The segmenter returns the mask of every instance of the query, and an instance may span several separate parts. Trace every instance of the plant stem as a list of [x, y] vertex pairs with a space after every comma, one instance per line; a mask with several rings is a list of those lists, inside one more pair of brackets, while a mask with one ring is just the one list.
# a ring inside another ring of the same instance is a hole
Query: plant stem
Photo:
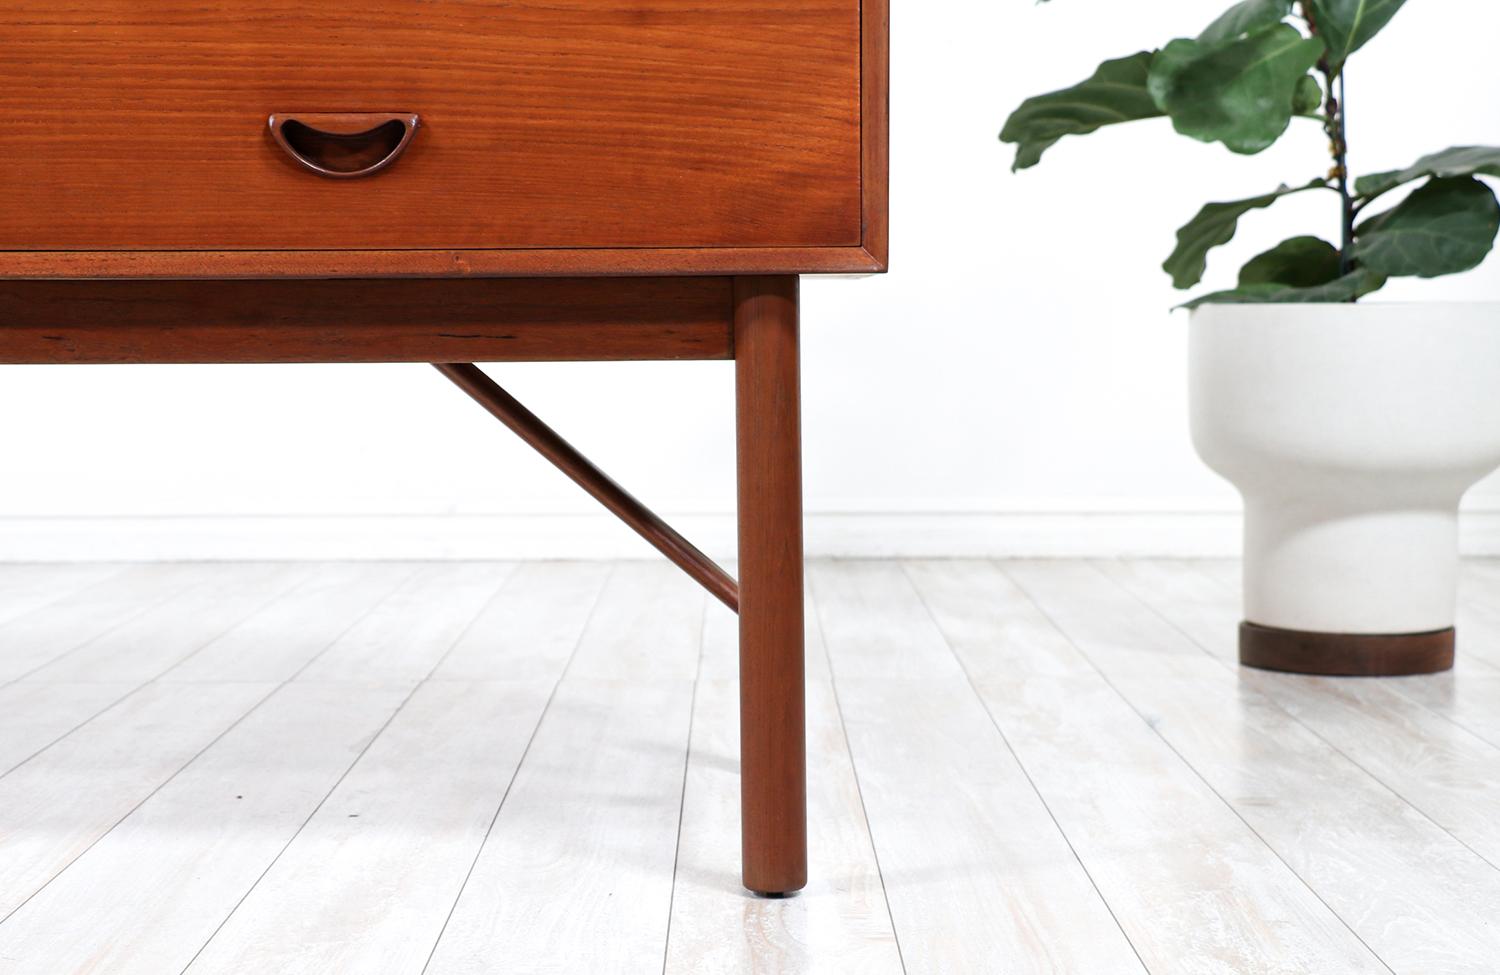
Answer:
[[1342, 276], [1352, 272], [1356, 209], [1350, 186], [1350, 177], [1348, 160], [1346, 83], [1342, 69], [1337, 76], [1338, 92], [1336, 99], [1332, 93], [1335, 78], [1327, 74], [1330, 94], [1330, 112], [1329, 125], [1339, 191], [1342, 203], [1340, 269]]
[[[1330, 149], [1335, 165], [1329, 177], [1336, 180], [1341, 200], [1341, 228], [1340, 273], [1347, 276], [1353, 269], [1353, 252], [1357, 207], [1351, 192], [1348, 158], [1346, 89], [1343, 64], [1336, 72], [1326, 56], [1319, 62], [1318, 67], [1326, 82], [1327, 100], [1324, 117], [1325, 129], [1330, 141]], [[1313, 36], [1318, 36], [1318, 26], [1310, 6], [1305, 1], [1298, 4], [1298, 9]]]

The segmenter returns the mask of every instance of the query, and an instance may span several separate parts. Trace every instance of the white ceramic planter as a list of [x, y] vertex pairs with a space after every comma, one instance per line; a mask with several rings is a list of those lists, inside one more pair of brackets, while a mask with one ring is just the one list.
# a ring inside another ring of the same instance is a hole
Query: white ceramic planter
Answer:
[[1202, 459], [1239, 489], [1246, 505], [1244, 619], [1255, 627], [1298, 638], [1279, 649], [1307, 657], [1272, 667], [1313, 672], [1389, 673], [1439, 669], [1419, 661], [1354, 662], [1339, 668], [1322, 659], [1364, 649], [1380, 656], [1400, 655], [1416, 646], [1412, 641], [1318, 641], [1318, 634], [1381, 636], [1443, 634], [1451, 657], [1457, 583], [1457, 513], [1461, 495], [1500, 464], [1500, 305], [1323, 304], [1319, 305], [1208, 305], [1194, 312], [1191, 327], [1191, 393], [1193, 438]]

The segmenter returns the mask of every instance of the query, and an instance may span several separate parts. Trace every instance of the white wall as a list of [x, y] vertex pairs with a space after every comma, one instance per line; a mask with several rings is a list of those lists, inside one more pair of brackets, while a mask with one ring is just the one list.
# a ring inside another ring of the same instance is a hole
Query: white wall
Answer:
[[[1249, 195], [1325, 171], [1322, 137], [1313, 122], [1261, 157], [1245, 158], [1173, 137], [1166, 122], [1149, 122], [1058, 145], [1039, 168], [1014, 177], [994, 133], [1020, 98], [1080, 80], [1098, 63], [1199, 29], [1229, 0], [1102, 4], [1094, 0], [893, 0], [893, 273], [882, 279], [809, 281], [805, 287], [806, 468], [811, 550], [826, 554], [1229, 552], [1235, 543], [1234, 494], [1196, 461], [1187, 442], [1184, 397], [1185, 320], [1167, 311], [1179, 298], [1158, 268], [1178, 227], [1203, 201]], [[645, 550], [427, 367], [417, 366], [7, 368], [0, 371], [0, 557], [286, 555], [637, 555]], [[731, 365], [496, 366], [493, 374], [627, 485], [722, 554], [732, 549]], [[1349, 78], [1355, 168], [1393, 168], [1451, 143], [1500, 143], [1500, 90], [1493, 65], [1500, 6], [1475, 0], [1419, 0], [1359, 58]], [[1241, 240], [1220, 257], [1210, 284], [1228, 284], [1241, 260], [1295, 232], [1335, 232], [1329, 200], [1309, 195], [1247, 220]], [[1456, 280], [1393, 286], [1387, 299], [1500, 298], [1500, 255], [1483, 270]], [[1474, 518], [1470, 547], [1491, 548], [1499, 515]], [[1500, 481], [1471, 498], [1473, 508], [1500, 512]]]

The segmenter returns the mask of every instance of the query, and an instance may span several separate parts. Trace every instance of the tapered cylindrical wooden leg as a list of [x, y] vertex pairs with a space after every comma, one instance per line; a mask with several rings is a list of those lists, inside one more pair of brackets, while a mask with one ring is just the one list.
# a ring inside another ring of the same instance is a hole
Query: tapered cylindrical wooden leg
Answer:
[[735, 300], [739, 528], [742, 824], [744, 886], [757, 893], [777, 897], [803, 888], [807, 879], [803, 565], [800, 424], [798, 278], [783, 276], [736, 279]]

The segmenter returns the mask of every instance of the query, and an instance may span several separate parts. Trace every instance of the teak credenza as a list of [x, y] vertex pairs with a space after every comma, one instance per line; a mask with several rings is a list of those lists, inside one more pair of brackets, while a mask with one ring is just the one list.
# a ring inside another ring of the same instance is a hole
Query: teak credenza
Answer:
[[[740, 615], [743, 881], [755, 893], [781, 896], [803, 887], [807, 875], [798, 330], [799, 274], [883, 272], [887, 255], [887, 0], [328, 0], [10, 0], [0, 16], [0, 363], [429, 362]], [[585, 459], [472, 362], [733, 359], [736, 363], [740, 579], [736, 581]]]

